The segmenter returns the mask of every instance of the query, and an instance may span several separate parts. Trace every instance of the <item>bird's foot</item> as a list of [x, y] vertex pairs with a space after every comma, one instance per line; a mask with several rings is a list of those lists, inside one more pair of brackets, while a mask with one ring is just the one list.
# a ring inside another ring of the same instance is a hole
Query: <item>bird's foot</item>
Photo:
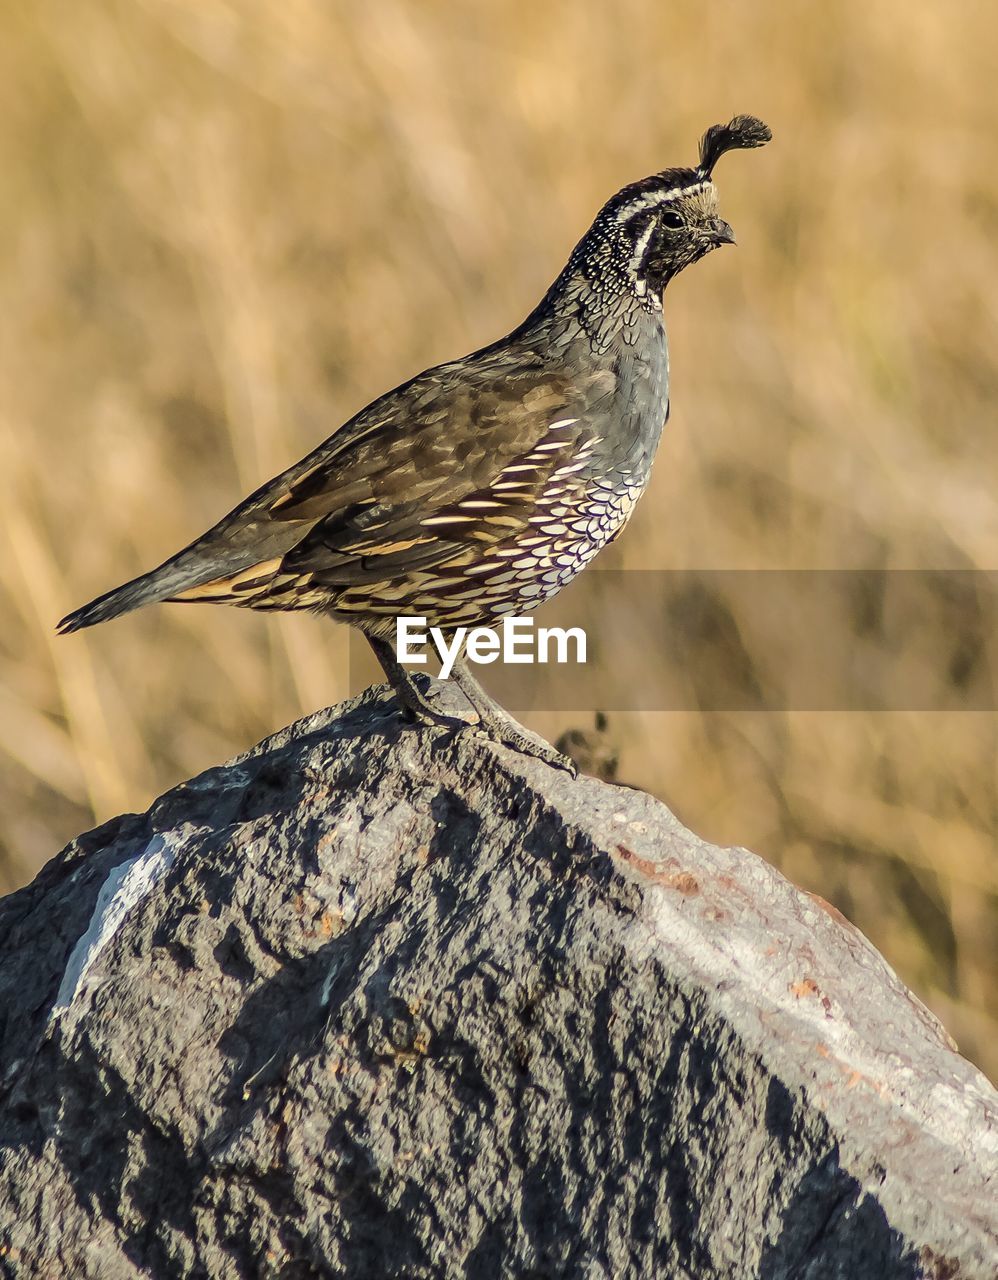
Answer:
[[480, 716], [478, 723], [467, 726], [470, 730], [490, 740], [511, 748], [519, 753], [539, 760], [552, 767], [566, 771], [574, 778], [579, 774], [576, 763], [538, 735], [528, 731], [511, 720], [489, 717], [484, 718]]
[[433, 725], [454, 728], [464, 728], [468, 723], [456, 716], [450, 715], [434, 707], [430, 699], [436, 697], [438, 691], [431, 686], [425, 692], [420, 689], [415, 679], [411, 678], [396, 689], [403, 721], [411, 725]]
[[425, 693], [415, 676], [398, 662], [394, 649], [388, 641], [371, 636], [367, 636], [369, 643], [396, 694], [403, 720], [411, 724], [436, 725], [453, 728], [463, 727], [467, 722], [437, 710], [430, 700], [437, 692], [424, 674], [421, 678], [428, 685]]
[[521, 726], [485, 691], [472, 674], [466, 660], [461, 658], [452, 666], [451, 677], [464, 694], [477, 718], [477, 722], [472, 727], [475, 732], [492, 740], [568, 773], [574, 778], [578, 773], [575, 763], [542, 738]]
[[475, 679], [462, 659], [452, 667], [452, 678], [467, 699], [477, 719], [472, 722], [447, 714], [434, 707], [430, 699], [437, 691], [431, 687], [425, 692], [411, 672], [399, 663], [392, 647], [387, 641], [367, 636], [372, 648], [396, 693], [403, 717], [410, 724], [435, 725], [464, 731], [469, 730], [568, 773], [575, 778], [579, 772], [574, 761], [541, 738], [518, 724], [490, 697]]
[[476, 719], [471, 722], [442, 712], [433, 706], [429, 699], [436, 696], [437, 690], [430, 687], [425, 694], [414, 681], [403, 690], [398, 690], [403, 718], [411, 725], [436, 725], [473, 733], [510, 748], [520, 753], [540, 760], [553, 767], [565, 770], [575, 777], [578, 771], [573, 761], [539, 736], [523, 728], [500, 710], [473, 708]]

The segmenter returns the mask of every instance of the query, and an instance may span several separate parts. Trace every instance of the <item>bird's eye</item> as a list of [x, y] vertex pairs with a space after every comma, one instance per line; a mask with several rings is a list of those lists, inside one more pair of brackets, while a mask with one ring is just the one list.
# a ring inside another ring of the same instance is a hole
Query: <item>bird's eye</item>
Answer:
[[662, 213], [660, 217], [661, 224], [670, 229], [680, 229], [683, 225], [683, 219], [679, 213], [670, 210]]

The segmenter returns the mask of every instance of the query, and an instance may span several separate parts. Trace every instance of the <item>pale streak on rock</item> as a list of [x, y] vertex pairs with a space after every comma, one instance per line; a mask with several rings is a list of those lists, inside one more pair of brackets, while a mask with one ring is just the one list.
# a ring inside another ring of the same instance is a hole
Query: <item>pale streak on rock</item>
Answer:
[[171, 842], [158, 833], [150, 839], [144, 849], [114, 866], [109, 872], [101, 887], [86, 930], [79, 938], [70, 955], [49, 1018], [50, 1024], [70, 1008], [77, 996], [86, 989], [88, 974], [101, 953], [111, 941], [129, 914], [168, 872], [173, 862], [175, 847]]

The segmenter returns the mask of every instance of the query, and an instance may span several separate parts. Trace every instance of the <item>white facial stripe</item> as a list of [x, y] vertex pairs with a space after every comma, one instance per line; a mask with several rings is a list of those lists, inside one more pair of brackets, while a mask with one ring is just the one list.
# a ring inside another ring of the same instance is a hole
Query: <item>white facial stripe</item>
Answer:
[[638, 195], [617, 210], [615, 216], [615, 221], [619, 223], [630, 220], [634, 215], [644, 210], [651, 209], [671, 200], [681, 193], [687, 194], [711, 185], [711, 180], [707, 179], [697, 183], [672, 188], [664, 191], [648, 192]]
[[652, 235], [655, 229], [655, 219], [650, 219], [648, 225], [642, 232], [635, 246], [634, 252], [632, 256], [632, 266], [635, 270], [640, 266], [643, 256]]

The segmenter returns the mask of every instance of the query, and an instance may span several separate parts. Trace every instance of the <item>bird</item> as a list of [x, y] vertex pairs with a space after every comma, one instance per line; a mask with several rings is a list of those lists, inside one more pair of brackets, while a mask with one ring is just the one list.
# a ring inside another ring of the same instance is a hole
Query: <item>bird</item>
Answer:
[[157, 567], [68, 614], [57, 626], [61, 634], [77, 631], [154, 602], [216, 602], [267, 611], [311, 610], [359, 628], [371, 646], [409, 721], [467, 726], [528, 755], [575, 772], [571, 761], [519, 725], [489, 696], [460, 658], [450, 674], [476, 714], [471, 722], [440, 713], [409, 670], [399, 662], [393, 638], [398, 617], [418, 616], [447, 633], [461, 626], [497, 625], [505, 616], [531, 610], [557, 593], [621, 532], [645, 488], [669, 411], [669, 351], [663, 316], [663, 294], [672, 279], [716, 248], [736, 242], [730, 225], [720, 217], [713, 170], [724, 152], [762, 146], [772, 139], [769, 127], [752, 115], [740, 115], [703, 133], [696, 166], [668, 168], [625, 186], [606, 202], [539, 303], [512, 333], [464, 357], [430, 368], [370, 403], [298, 462], [250, 494], [212, 528]]

